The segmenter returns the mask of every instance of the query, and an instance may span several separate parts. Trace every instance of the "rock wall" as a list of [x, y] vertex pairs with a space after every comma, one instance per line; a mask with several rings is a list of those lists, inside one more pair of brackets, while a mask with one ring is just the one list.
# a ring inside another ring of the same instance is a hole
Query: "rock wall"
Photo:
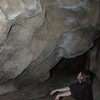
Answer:
[[96, 75], [94, 82], [93, 88], [94, 90], [94, 100], [99, 100], [100, 96], [100, 62], [99, 64], [100, 60], [100, 39], [99, 39], [95, 41], [95, 45], [92, 49], [89, 54], [90, 58], [89, 65], [90, 68]]
[[57, 62], [64, 57], [67, 58], [72, 58], [81, 55], [86, 52], [91, 48], [92, 48], [94, 44], [94, 40], [96, 40], [100, 35], [99, 33], [100, 29], [100, 19], [99, 21], [100, 13], [100, 1], [98, 0], [0, 0], [0, 85], [5, 84], [10, 82], [8, 81], [14, 81], [14, 86], [21, 87], [30, 83], [37, 84], [37, 83], [45, 81], [49, 77], [50, 73], [49, 73], [51, 68], [52, 69]]

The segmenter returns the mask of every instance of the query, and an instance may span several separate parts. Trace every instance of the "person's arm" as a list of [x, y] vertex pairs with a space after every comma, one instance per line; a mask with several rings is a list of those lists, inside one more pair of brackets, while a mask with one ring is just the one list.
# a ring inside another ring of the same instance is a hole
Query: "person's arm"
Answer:
[[50, 94], [51, 95], [52, 95], [57, 92], [61, 92], [70, 91], [70, 88], [68, 87], [63, 87], [65, 88], [56, 89], [51, 91]]
[[55, 100], [59, 100], [60, 97], [70, 96], [71, 94], [71, 92], [69, 91], [65, 91], [67, 92], [64, 92], [60, 94], [57, 95], [55, 99]]

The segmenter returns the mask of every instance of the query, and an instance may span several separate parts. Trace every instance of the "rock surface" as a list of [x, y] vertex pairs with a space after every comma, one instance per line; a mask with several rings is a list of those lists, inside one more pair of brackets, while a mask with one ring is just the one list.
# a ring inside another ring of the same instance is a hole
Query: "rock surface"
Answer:
[[[94, 46], [94, 42], [100, 35], [99, 30], [100, 32], [100, 1], [98, 0], [0, 0], [0, 78], [1, 90], [7, 91], [3, 88], [2, 84], [6, 85], [6, 83], [10, 83], [13, 85], [8, 85], [8, 87], [11, 87], [11, 91], [16, 90], [16, 89], [29, 84], [37, 84], [44, 81], [49, 78], [50, 74], [50, 70], [59, 62], [59, 60], [63, 58], [63, 57], [68, 58], [72, 58], [83, 54], [89, 50]], [[5, 93], [1, 91], [1, 93], [0, 94]]]

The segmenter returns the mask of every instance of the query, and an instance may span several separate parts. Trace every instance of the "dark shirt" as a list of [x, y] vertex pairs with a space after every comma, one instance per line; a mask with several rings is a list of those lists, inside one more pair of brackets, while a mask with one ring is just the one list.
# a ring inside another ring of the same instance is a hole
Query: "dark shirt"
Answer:
[[93, 97], [92, 86], [85, 83], [81, 83], [77, 82], [78, 83], [72, 84], [69, 86], [70, 88], [71, 93], [73, 97], [77, 100], [93, 100]]

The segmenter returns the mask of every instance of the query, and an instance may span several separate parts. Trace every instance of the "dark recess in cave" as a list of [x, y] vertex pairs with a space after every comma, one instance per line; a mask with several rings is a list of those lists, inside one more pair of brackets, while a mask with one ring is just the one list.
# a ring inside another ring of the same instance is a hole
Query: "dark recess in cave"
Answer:
[[62, 58], [59, 62], [52, 70], [53, 71], [57, 70], [61, 71], [72, 72], [78, 72], [85, 69], [87, 67], [88, 59], [88, 54], [86, 53], [82, 55], [75, 58], [65, 59], [67, 58]]
[[56, 65], [51, 71], [51, 76], [48, 80], [48, 82], [49, 86], [47, 86], [51, 88], [50, 89], [58, 88], [66, 86], [71, 84], [72, 83], [77, 81], [76, 78], [77, 80], [76, 76], [77, 78], [77, 73], [80, 72], [80, 71], [85, 69], [86, 67], [87, 69], [88, 61], [88, 52], [84, 54], [75, 58], [68, 59], [64, 58], [61, 59], [57, 65], [56, 63]]
[[59, 88], [67, 86], [71, 84], [72, 83], [77, 81], [77, 80], [76, 76], [77, 78], [77, 73], [81, 71], [82, 70], [86, 69], [88, 66], [87, 67], [88, 63], [88, 52], [84, 54], [75, 58], [68, 59], [64, 58], [61, 59], [57, 65], [56, 63], [56, 65], [51, 71], [51, 76], [48, 81], [49, 86], [48, 86], [51, 90], [55, 88]]

